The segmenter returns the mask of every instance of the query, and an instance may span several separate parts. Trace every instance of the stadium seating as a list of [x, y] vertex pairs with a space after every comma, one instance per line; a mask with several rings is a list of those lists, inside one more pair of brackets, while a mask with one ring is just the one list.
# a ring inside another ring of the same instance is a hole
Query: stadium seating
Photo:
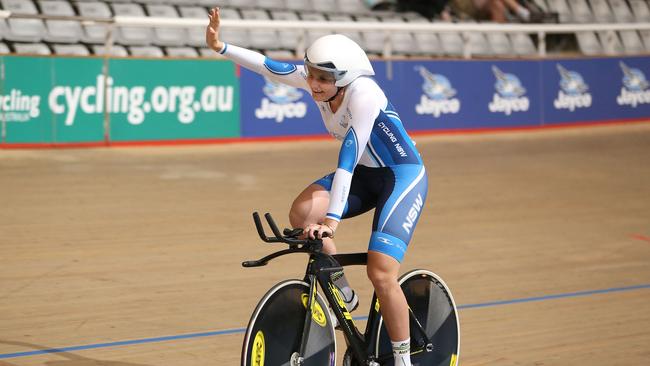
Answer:
[[[112, 17], [112, 13], [109, 7], [106, 3], [93, 1], [86, 2], [79, 2], [76, 4], [79, 15], [90, 18], [103, 18], [108, 19]], [[82, 39], [88, 43], [100, 44], [104, 43], [106, 38], [107, 28], [105, 25], [83, 25], [84, 33]]]
[[[12, 41], [25, 42], [39, 42], [47, 32], [43, 21], [39, 19], [23, 19], [9, 18], [7, 24], [8, 26], [7, 33], [5, 33], [4, 38]], [[31, 0], [2, 0], [1, 2], [3, 9], [17, 13], [28, 14], [38, 14], [36, 6]]]
[[[170, 18], [192, 18], [206, 20], [209, 8], [218, 5], [223, 19], [298, 20], [349, 22], [408, 22], [425, 23], [431, 21], [416, 14], [407, 14], [388, 11], [372, 12], [361, 0], [142, 0], [0, 0], [0, 8], [23, 14], [45, 14], [59, 16], [81, 16], [96, 19], [109, 19], [115, 16], [144, 16]], [[537, 54], [537, 49], [530, 36], [525, 34], [485, 33], [469, 32], [465, 35], [447, 32], [365, 31], [344, 30], [339, 31], [358, 42], [371, 55], [382, 55], [389, 41], [392, 54], [398, 56], [463, 56], [463, 37], [468, 37], [471, 54], [475, 56], [528, 56]], [[0, 18], [1, 52], [78, 55], [103, 54], [108, 26], [101, 24], [85, 24], [75, 20]], [[205, 30], [201, 27], [140, 27], [128, 26], [115, 28], [111, 53], [119, 56], [158, 57], [166, 55], [173, 57], [219, 57], [205, 46]], [[557, 13], [561, 22], [618, 22], [622, 23], [647, 22], [650, 18], [649, 0], [529, 0], [542, 10]], [[291, 30], [223, 28], [221, 32], [222, 39], [230, 43], [259, 50], [268, 55], [287, 58], [300, 48], [308, 45], [320, 36], [334, 32], [326, 29], [301, 31]], [[622, 31], [618, 32], [582, 32], [576, 35], [579, 52], [590, 55], [625, 53], [632, 54], [650, 52], [650, 31]]]
[[[80, 23], [76, 21], [64, 20], [46, 20], [45, 23], [47, 31], [44, 37], [46, 41], [51, 42], [73, 43], [77, 43], [81, 41], [83, 32]], [[39, 4], [43, 14], [62, 16], [72, 16], [76, 15], [70, 3], [66, 1], [41, 1]]]

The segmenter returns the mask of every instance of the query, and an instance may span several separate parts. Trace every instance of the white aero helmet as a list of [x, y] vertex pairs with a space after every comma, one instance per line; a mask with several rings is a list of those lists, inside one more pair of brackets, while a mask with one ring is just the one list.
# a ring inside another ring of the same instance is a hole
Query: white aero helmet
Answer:
[[334, 76], [336, 81], [335, 85], [339, 87], [346, 86], [360, 76], [371, 76], [375, 74], [371, 64], [366, 54], [358, 44], [346, 36], [338, 34], [332, 34], [320, 37], [306, 50], [304, 59], [305, 65], [324, 71], [331, 72]]

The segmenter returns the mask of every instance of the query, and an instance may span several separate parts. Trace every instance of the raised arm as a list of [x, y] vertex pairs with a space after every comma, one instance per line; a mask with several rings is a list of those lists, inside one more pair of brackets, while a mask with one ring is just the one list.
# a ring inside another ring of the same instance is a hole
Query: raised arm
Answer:
[[209, 11], [209, 23], [206, 29], [206, 43], [209, 48], [238, 64], [252, 71], [267, 77], [277, 82], [308, 90], [309, 90], [307, 83], [303, 65], [297, 65], [285, 62], [281, 62], [273, 60], [257, 52], [230, 44], [222, 41], [219, 36], [220, 24], [220, 17], [219, 8], [215, 7]]

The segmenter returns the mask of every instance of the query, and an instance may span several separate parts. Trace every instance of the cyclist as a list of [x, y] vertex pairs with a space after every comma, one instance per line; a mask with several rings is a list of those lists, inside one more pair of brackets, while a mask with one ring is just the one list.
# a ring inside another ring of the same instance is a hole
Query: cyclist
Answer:
[[[396, 366], [411, 366], [408, 305], [397, 280], [400, 265], [420, 215], [427, 193], [427, 176], [419, 153], [404, 128], [397, 113], [373, 78], [374, 70], [365, 52], [353, 41], [342, 35], [326, 35], [316, 40], [306, 51], [303, 66], [275, 61], [253, 51], [223, 42], [219, 37], [220, 16], [218, 7], [209, 11], [209, 24], [206, 30], [206, 42], [210, 48], [238, 64], [278, 82], [290, 85], [310, 92], [320, 111], [326, 127], [332, 136], [342, 141], [337, 168], [334, 172], [314, 182], [301, 192], [292, 204], [289, 216], [291, 226], [304, 228], [306, 235], [323, 239], [325, 252], [333, 255], [336, 251], [333, 239], [340, 220], [358, 215], [375, 208], [374, 217], [368, 251], [367, 274], [373, 285], [381, 306], [382, 314], [392, 343]], [[354, 297], [344, 293], [349, 301]]]

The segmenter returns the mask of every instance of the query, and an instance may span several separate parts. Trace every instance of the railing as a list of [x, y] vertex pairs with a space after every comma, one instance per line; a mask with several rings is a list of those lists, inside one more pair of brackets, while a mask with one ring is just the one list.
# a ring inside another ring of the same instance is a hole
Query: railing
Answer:
[[[472, 57], [472, 51], [470, 43], [470, 34], [474, 32], [487, 33], [513, 33], [536, 34], [538, 40], [537, 51], [538, 57], [545, 57], [547, 53], [546, 46], [546, 35], [586, 32], [605, 32], [607, 41], [604, 47], [606, 54], [615, 54], [614, 37], [616, 31], [635, 30], [639, 31], [650, 30], [650, 22], [636, 23], [548, 24], [506, 24], [484, 23], [452, 23], [438, 22], [430, 23], [408, 22], [404, 23], [386, 22], [362, 22], [316, 21], [258, 20], [243, 20], [221, 19], [221, 26], [230, 29], [296, 30], [301, 32], [296, 48], [296, 55], [302, 55], [306, 47], [305, 43], [307, 31], [314, 30], [341, 31], [375, 31], [383, 33], [385, 38], [383, 54], [384, 58], [390, 59], [392, 55], [392, 47], [389, 35], [394, 32], [410, 32], [457, 33], [461, 34], [463, 41], [463, 57], [468, 59]], [[0, 18], [10, 18], [56, 20], [68, 20], [79, 21], [83, 25], [104, 25], [108, 28], [105, 47], [108, 54], [114, 41], [113, 33], [116, 27], [177, 27], [181, 28], [206, 27], [208, 22], [207, 15], [205, 19], [191, 18], [173, 18], [151, 17], [117, 16], [110, 18], [91, 18], [75, 16], [56, 16], [12, 13], [4, 10], [0, 10]]]

